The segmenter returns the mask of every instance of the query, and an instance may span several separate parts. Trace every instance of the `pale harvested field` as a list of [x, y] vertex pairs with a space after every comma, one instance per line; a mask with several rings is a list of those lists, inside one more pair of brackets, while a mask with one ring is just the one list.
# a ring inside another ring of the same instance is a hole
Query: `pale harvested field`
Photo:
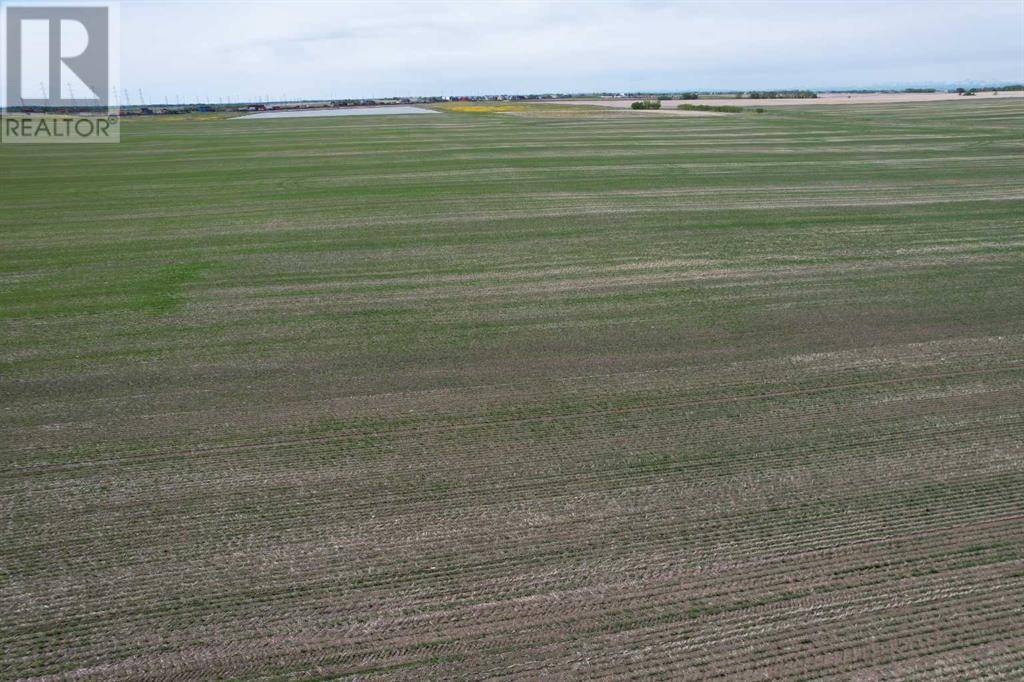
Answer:
[[[737, 105], [746, 107], [869, 104], [895, 104], [920, 102], [969, 101], [983, 99], [1024, 99], [1024, 92], [1018, 91], [995, 92], [991, 91], [982, 91], [973, 96], [966, 97], [951, 93], [942, 92], [932, 93], [821, 93], [815, 98], [746, 99], [742, 98], [702, 98], [698, 100], [666, 100], [662, 102], [662, 109], [653, 111], [661, 112], [678, 111], [677, 107], [681, 104], [722, 105]], [[627, 110], [636, 99], [598, 99], [558, 100], [551, 104], [592, 105]]]
[[251, 121], [127, 121], [121, 145], [0, 146], [0, 501], [0, 679], [568, 679], [1019, 679], [1024, 676], [1024, 250], [1024, 101], [1000, 98], [792, 109], [717, 117], [634, 117], [616, 113], [449, 113], [427, 116]]

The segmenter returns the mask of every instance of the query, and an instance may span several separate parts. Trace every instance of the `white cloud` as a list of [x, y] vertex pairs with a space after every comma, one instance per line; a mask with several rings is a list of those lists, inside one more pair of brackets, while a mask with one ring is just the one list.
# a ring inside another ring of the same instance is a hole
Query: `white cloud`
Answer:
[[1024, 5], [1016, 0], [945, 2], [508, 2], [214, 2], [122, 2], [122, 71], [125, 88], [145, 90], [149, 99], [242, 98], [309, 98], [342, 96], [655, 89], [865, 86], [925, 81], [1024, 80]]

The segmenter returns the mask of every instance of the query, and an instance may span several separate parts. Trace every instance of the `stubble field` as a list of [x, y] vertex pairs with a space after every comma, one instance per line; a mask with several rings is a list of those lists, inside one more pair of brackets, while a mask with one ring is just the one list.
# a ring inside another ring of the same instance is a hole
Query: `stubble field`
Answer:
[[0, 678], [120, 679], [385, 677], [399, 679], [507, 677], [670, 678], [1019, 678], [1024, 672], [1024, 101], [986, 101], [814, 107], [717, 117], [654, 117], [576, 108], [424, 116], [252, 121], [128, 121], [119, 144], [0, 147], [0, 501]]

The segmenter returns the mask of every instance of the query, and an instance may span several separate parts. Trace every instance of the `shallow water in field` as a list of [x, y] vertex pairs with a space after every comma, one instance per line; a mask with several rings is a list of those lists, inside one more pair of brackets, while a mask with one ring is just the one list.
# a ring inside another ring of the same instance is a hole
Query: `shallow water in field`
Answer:
[[257, 119], [346, 116], [424, 114], [434, 114], [441, 113], [433, 110], [412, 106], [389, 106], [350, 107], [329, 109], [312, 109], [269, 111], [245, 115], [236, 118], [249, 119]]

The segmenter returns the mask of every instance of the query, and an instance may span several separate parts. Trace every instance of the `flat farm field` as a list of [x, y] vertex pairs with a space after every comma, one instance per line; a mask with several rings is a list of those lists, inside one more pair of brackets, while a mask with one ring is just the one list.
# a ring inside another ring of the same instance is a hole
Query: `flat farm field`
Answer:
[[0, 679], [445, 678], [1021, 678], [1024, 666], [1024, 100], [999, 97], [966, 101], [785, 108], [717, 117], [648, 116], [575, 107], [452, 110], [433, 116], [126, 122], [118, 145], [5, 145], [0, 148]]

